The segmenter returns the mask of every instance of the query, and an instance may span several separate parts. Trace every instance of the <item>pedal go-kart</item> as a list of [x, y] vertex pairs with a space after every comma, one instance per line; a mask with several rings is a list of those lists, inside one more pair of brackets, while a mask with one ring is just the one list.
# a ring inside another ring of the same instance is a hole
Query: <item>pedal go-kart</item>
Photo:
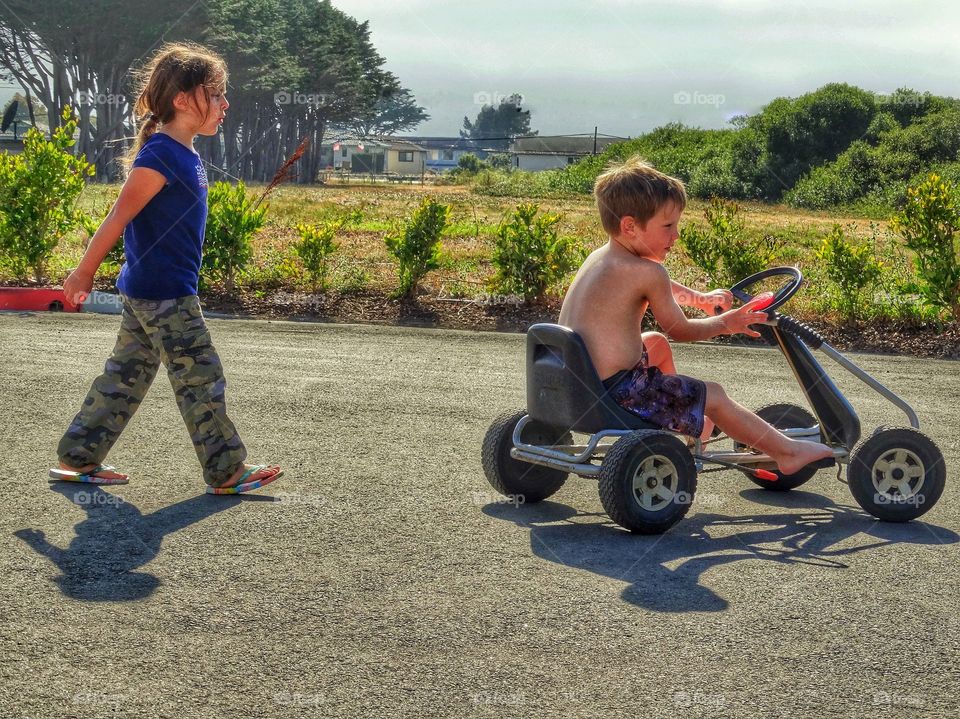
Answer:
[[[482, 463], [486, 477], [496, 491], [526, 504], [541, 501], [556, 493], [571, 474], [598, 480], [601, 503], [612, 520], [633, 533], [661, 534], [685, 516], [694, 500], [698, 474], [732, 468], [743, 472], [759, 486], [776, 491], [792, 490], [809, 481], [821, 467], [847, 464], [847, 483], [855, 500], [867, 512], [883, 521], [902, 522], [915, 519], [933, 507], [945, 487], [946, 471], [942, 451], [919, 430], [919, 421], [912, 407], [824, 341], [814, 330], [777, 310], [795, 294], [803, 282], [800, 270], [788, 266], [758, 272], [730, 288], [737, 301], [751, 301], [747, 288], [774, 277], [788, 278], [764, 309], [770, 319], [757, 327], [767, 342], [780, 348], [813, 411], [783, 402], [762, 407], [757, 414], [790, 437], [824, 442], [834, 448], [834, 455], [786, 476], [779, 472], [769, 456], [735, 443], [732, 450], [714, 451], [708, 447], [727, 438], [721, 435], [689, 446], [682, 436], [659, 429], [618, 406], [603, 387], [580, 336], [569, 328], [547, 322], [530, 326], [527, 336], [526, 373], [527, 410], [502, 413], [489, 427], [482, 446]], [[880, 426], [861, 442], [860, 418], [811, 352], [817, 348], [906, 413], [910, 427]], [[585, 441], [576, 442], [573, 435], [587, 435]]]

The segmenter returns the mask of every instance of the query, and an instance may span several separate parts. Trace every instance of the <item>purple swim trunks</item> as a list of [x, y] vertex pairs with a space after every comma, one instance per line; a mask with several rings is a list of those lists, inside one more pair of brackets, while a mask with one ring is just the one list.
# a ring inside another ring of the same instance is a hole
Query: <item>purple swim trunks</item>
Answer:
[[664, 429], [694, 437], [700, 437], [704, 427], [706, 388], [704, 381], [687, 376], [664, 374], [659, 368], [648, 366], [648, 356], [645, 348], [641, 359], [633, 369], [620, 371], [602, 382], [618, 405], [643, 419]]

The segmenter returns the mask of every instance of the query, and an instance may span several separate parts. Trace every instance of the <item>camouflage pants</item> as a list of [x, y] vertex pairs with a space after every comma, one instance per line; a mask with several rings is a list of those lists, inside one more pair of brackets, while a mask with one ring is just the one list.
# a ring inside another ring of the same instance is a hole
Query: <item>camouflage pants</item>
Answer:
[[246, 458], [246, 449], [225, 411], [225, 381], [221, 363], [205, 324], [197, 295], [174, 299], [154, 301], [123, 297], [123, 311], [116, 345], [101, 374], [94, 382], [81, 408], [58, 446], [58, 455], [65, 464], [75, 467], [91, 464], [101, 464], [144, 398], [162, 362], [166, 369], [182, 415], [203, 468], [204, 480], [211, 485], [223, 484]]

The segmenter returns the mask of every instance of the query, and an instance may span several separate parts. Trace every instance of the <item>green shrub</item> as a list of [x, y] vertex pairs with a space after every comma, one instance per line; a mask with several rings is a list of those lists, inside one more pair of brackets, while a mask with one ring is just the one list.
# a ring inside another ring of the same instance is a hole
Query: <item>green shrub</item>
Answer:
[[[109, 209], [106, 213], [101, 213], [98, 219], [94, 216], [82, 212], [79, 219], [82, 226], [87, 235], [84, 245], [86, 247], [109, 213]], [[105, 260], [119, 266], [123, 264], [124, 260], [124, 248], [123, 235], [121, 234], [117, 241], [105, 257]]]
[[447, 224], [450, 206], [437, 202], [429, 197], [425, 197], [409, 220], [384, 238], [388, 249], [398, 261], [399, 284], [396, 296], [415, 297], [420, 280], [430, 271], [440, 267], [441, 252], [441, 236]]
[[307, 270], [314, 291], [326, 289], [329, 260], [338, 246], [333, 240], [342, 227], [343, 222], [325, 222], [316, 225], [298, 224], [297, 229], [300, 236], [300, 241], [294, 244], [295, 251]]
[[538, 215], [540, 208], [536, 203], [522, 203], [517, 206], [515, 211], [502, 219], [497, 228], [492, 257], [492, 263], [497, 272], [491, 282], [491, 289], [500, 294], [523, 296], [525, 300], [541, 299], [551, 286], [563, 279], [568, 273], [577, 268], [584, 258], [584, 251], [580, 244], [573, 238], [559, 236], [557, 227], [562, 218], [559, 214], [544, 213]]
[[77, 122], [71, 107], [66, 107], [62, 115], [63, 123], [54, 130], [49, 141], [33, 127], [24, 135], [24, 148], [21, 154], [0, 153], [0, 255], [18, 278], [25, 279], [30, 271], [38, 283], [43, 281], [47, 263], [60, 240], [69, 232], [81, 226], [82, 213], [76, 209], [76, 202], [85, 186], [85, 178], [95, 174], [95, 168], [81, 156], [74, 156], [69, 149], [74, 145]]
[[822, 267], [833, 288], [839, 311], [844, 318], [850, 320], [858, 320], [861, 314], [861, 298], [864, 291], [876, 285], [882, 274], [882, 265], [876, 258], [874, 249], [868, 242], [857, 246], [849, 241], [840, 225], [836, 224], [829, 235], [825, 238], [814, 256], [823, 263]]
[[471, 173], [476, 173], [489, 166], [489, 165], [481, 160], [473, 153], [466, 153], [461, 155], [458, 161], [458, 169]]
[[227, 292], [233, 291], [237, 274], [245, 268], [252, 257], [252, 237], [265, 226], [266, 205], [261, 207], [251, 198], [247, 196], [245, 185], [241, 180], [235, 187], [226, 182], [217, 182], [210, 188], [208, 196], [208, 212], [201, 270], [201, 281], [222, 281]]
[[960, 198], [957, 187], [954, 183], [944, 180], [934, 173], [928, 179], [916, 187], [909, 188], [906, 206], [891, 219], [891, 228], [903, 238], [907, 247], [915, 253], [915, 264], [918, 276], [918, 291], [929, 305], [950, 312], [954, 320], [960, 320], [960, 248], [957, 235], [960, 228]]
[[703, 213], [708, 224], [706, 229], [687, 224], [681, 231], [679, 241], [692, 261], [707, 274], [711, 282], [718, 286], [730, 287], [744, 277], [770, 267], [775, 259], [774, 248], [775, 238], [769, 235], [759, 238], [747, 238], [744, 228], [740, 205], [715, 197]]

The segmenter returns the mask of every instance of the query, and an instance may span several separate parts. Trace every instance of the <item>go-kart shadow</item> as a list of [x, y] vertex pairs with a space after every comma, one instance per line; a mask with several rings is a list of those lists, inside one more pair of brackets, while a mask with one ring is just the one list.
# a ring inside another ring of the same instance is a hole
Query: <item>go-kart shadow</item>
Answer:
[[53, 580], [65, 596], [84, 601], [132, 601], [146, 598], [159, 586], [160, 580], [152, 574], [135, 570], [157, 557], [164, 537], [212, 515], [238, 505], [242, 501], [274, 501], [270, 496], [213, 496], [205, 493], [162, 508], [145, 515], [133, 504], [94, 485], [52, 483], [50, 488], [86, 511], [86, 517], [75, 526], [75, 537], [65, 549], [50, 543], [42, 531], [35, 529], [18, 530], [14, 535], [28, 544], [33, 550], [49, 559], [62, 573]]
[[[538, 557], [628, 583], [621, 596], [625, 601], [658, 612], [711, 612], [727, 610], [728, 601], [700, 582], [701, 575], [711, 568], [747, 559], [810, 564], [827, 570], [848, 568], [842, 558], [864, 551], [901, 543], [928, 544], [951, 544], [960, 540], [960, 535], [944, 528], [917, 521], [901, 524], [879, 522], [856, 508], [837, 505], [821, 495], [808, 492], [773, 493], [759, 489], [747, 489], [739, 494], [750, 501], [791, 510], [784, 513], [730, 516], [695, 510], [665, 535], [648, 536], [633, 535], [616, 526], [604, 514], [580, 513], [564, 504], [548, 501], [534, 505], [489, 504], [482, 509], [487, 515], [529, 528], [532, 551]], [[862, 534], [870, 538], [854, 546], [843, 541]]]

